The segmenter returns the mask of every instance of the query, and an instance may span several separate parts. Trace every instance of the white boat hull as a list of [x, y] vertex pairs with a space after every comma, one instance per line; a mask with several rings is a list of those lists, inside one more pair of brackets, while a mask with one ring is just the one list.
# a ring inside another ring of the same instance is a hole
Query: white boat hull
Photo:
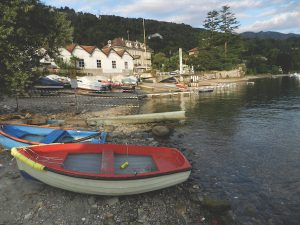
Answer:
[[96, 77], [78, 77], [76, 81], [73, 83], [71, 83], [71, 87], [73, 88], [77, 88], [81, 89], [90, 90], [99, 91], [106, 87], [105, 86], [99, 79], [96, 79], [99, 77], [94, 76]]
[[148, 178], [128, 180], [99, 180], [79, 178], [64, 175], [45, 170], [40, 171], [33, 168], [29, 166], [18, 160], [17, 159], [17, 163], [20, 170], [23, 171], [32, 177], [42, 182], [52, 186], [74, 192], [80, 193], [100, 195], [118, 196], [123, 195], [129, 195], [142, 193], [156, 190], [164, 188], [178, 184], [183, 182], [187, 180], [191, 172], [192, 171], [185, 171], [172, 174], [164, 175]]

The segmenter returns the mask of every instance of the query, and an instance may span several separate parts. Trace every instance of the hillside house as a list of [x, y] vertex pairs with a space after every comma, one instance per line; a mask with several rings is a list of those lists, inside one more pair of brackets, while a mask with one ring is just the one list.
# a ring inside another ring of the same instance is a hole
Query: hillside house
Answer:
[[199, 52], [199, 50], [196, 46], [196, 48], [190, 49], [188, 52], [189, 56], [195, 55], [193, 56], [196, 56]]

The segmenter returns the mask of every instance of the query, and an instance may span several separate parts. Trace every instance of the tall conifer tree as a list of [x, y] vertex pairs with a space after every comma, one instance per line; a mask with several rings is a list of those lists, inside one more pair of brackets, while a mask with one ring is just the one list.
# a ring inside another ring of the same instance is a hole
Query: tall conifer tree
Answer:
[[219, 27], [220, 31], [224, 33], [224, 54], [226, 58], [227, 56], [228, 42], [229, 42], [234, 31], [235, 30], [239, 27], [239, 23], [236, 18], [234, 14], [230, 11], [230, 7], [226, 5], [222, 7], [222, 8], [220, 11], [220, 23]]

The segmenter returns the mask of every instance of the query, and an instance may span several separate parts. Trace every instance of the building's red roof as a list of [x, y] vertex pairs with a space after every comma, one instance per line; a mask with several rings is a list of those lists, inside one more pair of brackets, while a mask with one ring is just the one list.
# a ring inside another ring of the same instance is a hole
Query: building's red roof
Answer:
[[133, 58], [133, 56], [127, 51], [125, 49], [117, 50], [113, 48], [109, 47], [104, 47], [106, 48], [101, 49], [104, 54], [109, 55], [110, 52], [112, 51], [116, 52], [121, 58], [125, 53], [125, 52], [130, 56]]
[[75, 44], [69, 44], [71, 45], [67, 45], [65, 48], [71, 53], [72, 53], [74, 49], [77, 45]]
[[92, 52], [98, 47], [96, 46], [90, 46], [84, 45], [80, 45], [80, 47], [84, 49], [84, 50], [90, 54], [94, 53]]
[[104, 54], [108, 55], [112, 49], [112, 48], [107, 47], [102, 49], [101, 49]]
[[[65, 47], [70, 53], [72, 53], [76, 46], [80, 46], [83, 49], [90, 54], [92, 54], [97, 47], [97, 46], [80, 45], [72, 44]], [[105, 47], [102, 49], [101, 50], [104, 54], [108, 56], [111, 51], [112, 51], [116, 52], [121, 58], [123, 56], [125, 52], [132, 57], [125, 49], [117, 50], [113, 49], [115, 48], [109, 47]]]
[[122, 57], [126, 51], [126, 50], [123, 49], [121, 50], [116, 51], [118, 55]]
[[71, 54], [77, 46], [79, 46], [83, 49], [90, 54], [94, 53], [92, 52], [98, 47], [96, 46], [80, 45], [75, 44], [72, 44], [68, 45], [65, 47]]
[[111, 45], [114, 46], [123, 46], [124, 48], [125, 44], [125, 40], [122, 38], [116, 38], [112, 40]]

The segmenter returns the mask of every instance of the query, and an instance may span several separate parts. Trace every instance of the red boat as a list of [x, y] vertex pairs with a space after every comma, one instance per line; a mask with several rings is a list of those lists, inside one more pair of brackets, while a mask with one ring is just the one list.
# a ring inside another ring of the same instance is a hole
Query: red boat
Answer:
[[53, 145], [33, 146], [13, 149], [12, 154], [17, 160], [18, 166], [22, 174], [53, 186], [71, 191], [83, 193], [103, 195], [125, 195], [141, 193], [160, 189], [180, 183], [188, 179], [191, 171], [191, 165], [180, 151], [173, 148], [108, 144], [51, 144]]
[[181, 88], [184, 89], [188, 88], [188, 86], [182, 83], [177, 83], [176, 86], [177, 88]]

